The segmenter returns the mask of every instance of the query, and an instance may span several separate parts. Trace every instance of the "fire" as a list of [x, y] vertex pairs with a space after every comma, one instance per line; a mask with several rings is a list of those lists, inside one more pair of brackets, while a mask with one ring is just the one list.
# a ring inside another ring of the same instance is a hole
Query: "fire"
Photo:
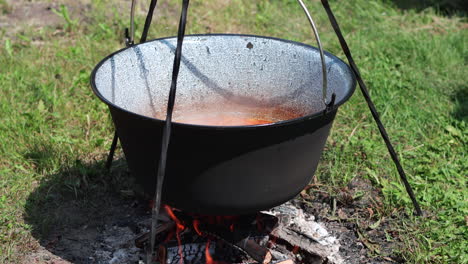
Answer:
[[178, 244], [178, 248], [180, 259], [179, 263], [182, 264], [183, 264], [184, 261], [183, 250], [180, 234], [185, 228], [185, 227], [181, 221], [176, 217], [172, 209], [172, 208], [167, 205], [164, 205], [164, 208], [166, 212], [169, 216], [176, 224], [176, 236]]
[[176, 224], [177, 229], [184, 230], [185, 228], [185, 227], [181, 221], [176, 217], [171, 207], [167, 205], [164, 205], [164, 208], [166, 212], [169, 216]]
[[213, 258], [210, 253], [209, 249], [210, 247], [211, 242], [208, 238], [205, 248], [205, 252], [206, 264], [226, 264], [226, 263], [221, 261], [217, 261], [213, 260]]
[[[180, 258], [179, 264], [184, 264], [184, 256], [182, 240], [182, 232], [188, 228], [194, 231], [198, 236], [207, 238], [208, 239], [205, 246], [204, 253], [206, 261], [206, 264], [228, 264], [223, 261], [214, 260], [210, 250], [210, 246], [213, 242], [210, 233], [209, 225], [213, 225], [217, 228], [225, 228], [231, 232], [235, 232], [235, 229], [239, 227], [240, 216], [218, 216], [196, 215], [189, 215], [191, 218], [190, 222], [185, 222], [176, 215], [177, 211], [173, 208], [167, 205], [162, 206], [168, 217], [175, 223], [175, 230], [169, 231], [165, 240], [166, 243], [171, 240], [175, 235], [178, 243], [178, 254]], [[256, 222], [263, 228], [262, 223]], [[204, 228], [209, 228], [205, 232]], [[191, 228], [187, 225], [193, 226]]]
[[197, 219], [196, 218], [193, 222], [193, 225], [194, 229], [199, 236], [202, 236], [202, 232], [200, 230], [200, 221]]
[[239, 216], [206, 216], [194, 215], [193, 218], [193, 227], [195, 231], [199, 236], [203, 236], [204, 235], [200, 227], [201, 223], [206, 223], [204, 224], [223, 226], [227, 228], [233, 233], [237, 222], [239, 218]]
[[205, 247], [205, 252], [206, 264], [215, 264], [213, 258], [212, 259], [211, 255], [209, 251], [210, 245], [210, 240], [208, 240]]

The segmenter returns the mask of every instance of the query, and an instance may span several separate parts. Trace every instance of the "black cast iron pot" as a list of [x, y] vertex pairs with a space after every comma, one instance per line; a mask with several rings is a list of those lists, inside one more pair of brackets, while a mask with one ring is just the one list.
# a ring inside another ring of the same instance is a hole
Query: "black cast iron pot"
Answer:
[[[322, 78], [319, 52], [316, 48], [300, 43], [267, 37], [244, 35], [193, 35], [185, 37], [181, 67], [179, 76], [171, 141], [169, 148], [166, 176], [163, 188], [163, 202], [185, 211], [202, 214], [230, 215], [251, 213], [276, 206], [294, 197], [309, 183], [315, 171], [339, 105], [343, 104], [354, 92], [355, 80], [348, 66], [342, 61], [329, 53], [325, 53], [328, 76], [327, 102], [331, 100], [332, 93], [336, 95], [335, 105], [327, 112], [322, 97]], [[92, 73], [91, 84], [96, 95], [108, 105], [131, 173], [150, 195], [154, 193], [157, 167], [160, 152], [162, 131], [169, 89], [176, 42], [175, 37], [155, 40], [124, 49], [112, 54], [99, 63]], [[255, 115], [268, 116], [273, 123], [260, 125], [222, 126], [198, 125], [176, 122], [179, 116], [227, 111], [235, 113], [237, 108]]]

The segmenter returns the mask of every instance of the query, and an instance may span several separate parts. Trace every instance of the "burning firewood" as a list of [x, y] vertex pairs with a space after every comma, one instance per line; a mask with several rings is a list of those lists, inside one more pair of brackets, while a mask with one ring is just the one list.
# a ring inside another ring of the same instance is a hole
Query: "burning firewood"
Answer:
[[251, 257], [256, 261], [262, 264], [266, 264], [270, 263], [272, 259], [272, 255], [268, 249], [257, 244], [254, 240], [247, 238], [246, 238], [235, 244], [237, 246], [243, 250]]
[[257, 243], [252, 237], [248, 237], [240, 240], [237, 238], [242, 236], [242, 233], [239, 231], [226, 231], [225, 229], [214, 226], [203, 226], [202, 229], [204, 234], [213, 237], [239, 249], [244, 252], [254, 260], [261, 264], [266, 264], [271, 263], [272, 255], [268, 248], [262, 246]]
[[[326, 231], [296, 208], [289, 205], [284, 205], [276, 211], [263, 212], [257, 215], [237, 216], [195, 216], [170, 208], [166, 210], [170, 218], [169, 222], [163, 223], [157, 228], [158, 235], [155, 258], [162, 264], [180, 264], [181, 259], [187, 263], [217, 263], [294, 264], [298, 261], [306, 261], [303, 263], [317, 263], [325, 261], [332, 263], [341, 263], [339, 256], [334, 255], [339, 249], [335, 242], [335, 238], [328, 235]], [[148, 247], [149, 233], [145, 233], [135, 240], [135, 244], [140, 247]]]
[[[146, 243], [149, 241], [150, 236], [150, 232], [147, 232], [142, 234], [135, 239], [135, 246], [139, 248], [144, 248]], [[161, 224], [156, 230], [156, 234], [158, 234], [174, 228], [175, 224], [174, 222], [166, 222], [168, 223]]]
[[165, 246], [160, 245], [158, 249], [158, 259], [160, 264], [166, 264], [167, 262], [167, 250]]
[[271, 234], [272, 236], [277, 238], [286, 242], [292, 246], [295, 246], [302, 249], [310, 254], [321, 257], [321, 258], [326, 259], [329, 253], [326, 246], [321, 245], [297, 233], [284, 227], [282, 228], [276, 228]]

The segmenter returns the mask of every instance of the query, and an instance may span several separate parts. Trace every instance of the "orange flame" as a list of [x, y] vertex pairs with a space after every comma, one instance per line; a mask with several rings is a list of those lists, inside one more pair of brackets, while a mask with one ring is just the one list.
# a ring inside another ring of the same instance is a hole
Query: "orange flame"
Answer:
[[200, 230], [200, 221], [197, 219], [196, 218], [193, 222], [193, 225], [194, 229], [199, 236], [202, 236], [202, 232]]
[[184, 261], [183, 250], [180, 234], [185, 228], [185, 227], [181, 221], [176, 217], [172, 209], [172, 208], [167, 205], [164, 205], [164, 208], [166, 212], [169, 216], [176, 224], [176, 236], [178, 244], [178, 253], [180, 257], [180, 259], [179, 263], [182, 264], [183, 264]]
[[229, 264], [223, 261], [218, 261], [214, 260], [209, 251], [210, 246], [211, 242], [208, 238], [208, 240], [205, 247], [205, 252], [206, 264]]
[[206, 264], [222, 264], [222, 262], [220, 262], [213, 260], [213, 259], [209, 251], [210, 246], [210, 242], [212, 241], [208, 240], [205, 247], [205, 252]]
[[184, 230], [185, 228], [185, 227], [181, 221], [176, 217], [171, 207], [167, 205], [164, 205], [164, 208], [166, 212], [169, 216], [176, 224], [177, 229]]

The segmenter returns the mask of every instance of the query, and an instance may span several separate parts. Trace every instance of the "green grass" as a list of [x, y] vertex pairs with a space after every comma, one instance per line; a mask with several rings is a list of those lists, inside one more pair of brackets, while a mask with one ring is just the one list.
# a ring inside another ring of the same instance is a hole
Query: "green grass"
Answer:
[[[316, 177], [318, 182], [338, 189], [356, 177], [368, 178], [383, 193], [383, 204], [377, 208], [377, 217], [395, 217], [393, 224], [403, 245], [399, 248], [401, 256], [409, 263], [468, 263], [467, 148], [468, 131], [467, 122], [467, 48], [468, 38], [466, 18], [453, 16], [449, 18], [438, 15], [431, 8], [419, 12], [398, 10], [389, 2], [358, 0], [331, 3], [378, 109], [398, 152], [426, 216], [418, 218], [412, 216], [412, 207], [365, 103], [358, 89], [348, 104], [344, 105], [339, 112]], [[32, 227], [24, 221], [25, 207], [31, 193], [54, 175], [69, 168], [76, 168], [78, 164], [101, 164], [111, 143], [112, 126], [106, 106], [93, 95], [89, 86], [89, 75], [95, 64], [103, 57], [122, 46], [123, 29], [127, 26], [127, 7], [109, 8], [111, 1], [94, 1], [87, 23], [79, 23], [79, 18], [71, 17], [66, 8], [55, 11], [63, 17], [63, 33], [59, 34], [52, 28], [41, 29], [25, 28], [23, 32], [12, 36], [0, 31], [0, 230], [0, 263], [15, 263], [18, 257], [37, 246], [31, 234]], [[269, 35], [314, 44], [311, 31], [295, 0], [267, 1], [249, 1], [245, 0], [211, 1], [193, 1], [189, 14], [188, 33], [227, 32]], [[149, 37], [175, 35], [178, 19], [179, 1], [173, 0], [159, 5], [157, 21]], [[343, 58], [343, 54], [319, 1], [308, 3], [316, 19], [326, 49]], [[77, 195], [88, 188], [86, 177], [100, 178], [99, 173], [89, 173], [90, 167], [84, 166], [81, 170], [62, 177], [58, 182]], [[140, 15], [137, 20], [137, 37], [140, 36], [144, 18]], [[44, 211], [44, 231], [53, 225]], [[51, 197], [36, 197], [40, 200]]]

